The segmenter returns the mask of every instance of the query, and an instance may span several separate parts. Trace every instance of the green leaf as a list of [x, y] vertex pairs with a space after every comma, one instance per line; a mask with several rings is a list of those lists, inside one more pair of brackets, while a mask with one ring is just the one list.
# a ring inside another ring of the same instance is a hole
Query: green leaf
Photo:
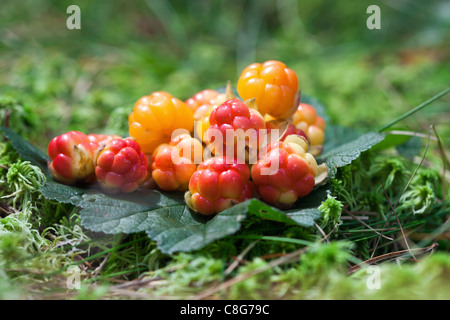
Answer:
[[326, 200], [328, 195], [330, 192], [329, 185], [324, 185], [310, 193], [309, 195], [305, 197], [300, 199], [296, 204], [293, 209], [288, 210], [284, 212], [293, 220], [298, 224], [302, 226], [309, 227], [314, 225], [315, 220], [321, 217], [321, 213], [318, 209], [322, 202]]
[[[408, 140], [412, 137], [408, 135], [396, 134], [391, 134], [390, 132], [386, 132], [388, 133], [385, 133], [385, 139], [373, 147], [372, 149], [377, 151], [382, 150], [384, 150], [396, 147], [408, 141]], [[401, 129], [398, 130], [401, 131]]]
[[[182, 197], [179, 193], [169, 194], [164, 194], [155, 190], [145, 190], [129, 194], [116, 196], [99, 193], [85, 194], [80, 204], [82, 224], [91, 230], [107, 233], [134, 233], [147, 230], [152, 223], [151, 219], [158, 219], [159, 215], [163, 215], [177, 210], [184, 209], [185, 205]], [[172, 219], [169, 214], [168, 219]]]
[[38, 166], [45, 173], [47, 170], [47, 166], [48, 158], [46, 154], [24, 139], [12, 129], [0, 126], [0, 130], [4, 133], [5, 137], [9, 140], [18, 153], [24, 160], [28, 160], [34, 165]]
[[312, 227], [316, 219], [320, 218], [321, 214], [318, 208], [323, 201], [326, 200], [329, 190], [328, 186], [323, 186], [316, 190], [315, 190], [307, 196], [298, 200], [294, 207], [288, 210], [280, 210], [260, 201], [255, 199], [249, 204], [248, 211], [253, 214], [257, 215], [262, 218], [285, 223], [289, 225], [298, 225], [306, 227]]
[[323, 187], [303, 199], [292, 209], [285, 212], [272, 207], [255, 198], [236, 205], [212, 217], [206, 217], [192, 211], [185, 205], [183, 197], [180, 193], [165, 193], [154, 190], [147, 190], [134, 193], [129, 195], [111, 196], [99, 193], [84, 195], [80, 205], [82, 209], [80, 213], [82, 224], [87, 228], [93, 231], [108, 233], [133, 233], [145, 231], [150, 238], [156, 241], [161, 252], [170, 254], [180, 251], [191, 251], [199, 249], [216, 240], [235, 233], [240, 229], [242, 220], [246, 218], [248, 214], [254, 214], [261, 218], [293, 225], [312, 226], [315, 220], [320, 217], [320, 213], [317, 209], [322, 199], [326, 198], [327, 189]]
[[327, 124], [325, 133], [324, 150], [325, 153], [332, 150], [337, 148], [358, 138], [362, 134], [354, 129], [338, 125]]
[[[318, 159], [319, 162], [325, 162], [329, 169], [329, 176], [332, 177], [336, 174], [336, 169], [349, 164], [360, 156], [361, 152], [365, 151], [384, 140], [385, 134], [372, 132], [364, 134], [352, 128], [335, 125], [327, 123], [325, 135], [325, 139], [323, 148], [324, 152]], [[319, 115], [327, 122], [326, 109], [316, 98], [303, 94], [302, 93], [301, 100], [303, 102], [312, 105], [316, 110]]]
[[78, 206], [82, 200], [85, 193], [90, 191], [89, 189], [78, 187], [65, 185], [60, 183], [56, 181], [48, 174], [46, 174], [47, 179], [44, 185], [40, 189], [41, 193], [46, 199], [55, 200], [59, 202], [72, 204]]
[[100, 231], [106, 233], [133, 233], [145, 231], [151, 239], [155, 240], [162, 252], [171, 254], [176, 251], [190, 251], [198, 249], [215, 240], [221, 238], [238, 230], [240, 226], [240, 220], [245, 217], [244, 203], [239, 204], [225, 211], [211, 219], [191, 211], [184, 202], [183, 196], [178, 193], [164, 193], [154, 190], [148, 190], [140, 192], [115, 197], [99, 193], [90, 195], [84, 195], [81, 205], [82, 209], [80, 214], [82, 223], [85, 227], [93, 231]]
[[395, 147], [399, 154], [412, 161], [415, 156], [419, 155], [420, 152], [422, 148], [422, 138], [413, 136], [403, 143], [398, 145]]
[[167, 211], [160, 215], [158, 219], [153, 219], [151, 227], [146, 231], [149, 237], [157, 242], [158, 246], [162, 252], [170, 254], [179, 251], [191, 251], [199, 249], [216, 240], [232, 234], [239, 230], [241, 221], [246, 217], [245, 212], [246, 202], [234, 206], [231, 208], [222, 212], [209, 220], [205, 221], [205, 217], [198, 216], [198, 214], [194, 213], [186, 206], [182, 209], [179, 207], [174, 210]]
[[329, 138], [333, 140], [332, 142], [327, 142], [324, 146], [324, 153], [317, 159], [320, 161], [325, 161], [329, 170], [329, 176], [332, 177], [335, 175], [337, 168], [350, 164], [351, 162], [359, 157], [361, 153], [369, 149], [384, 139], [385, 135], [381, 133], [371, 132], [361, 135], [359, 135], [354, 131], [350, 129], [342, 129], [343, 135], [333, 135]]

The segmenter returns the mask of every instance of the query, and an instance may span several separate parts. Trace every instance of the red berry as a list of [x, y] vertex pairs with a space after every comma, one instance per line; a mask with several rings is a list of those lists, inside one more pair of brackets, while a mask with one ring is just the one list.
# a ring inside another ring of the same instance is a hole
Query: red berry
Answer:
[[252, 197], [253, 191], [253, 185], [250, 180], [250, 171], [247, 165], [238, 163], [236, 159], [231, 159], [225, 156], [217, 156], [206, 160], [202, 162], [192, 176], [189, 182], [189, 190], [185, 196], [186, 202], [190, 208], [204, 215], [210, 215], [218, 213]]
[[144, 181], [147, 175], [147, 160], [138, 143], [131, 139], [114, 139], [107, 143], [100, 151], [96, 157], [95, 166], [95, 174], [100, 185], [106, 192], [113, 193], [121, 192], [128, 193], [137, 189], [140, 184]]
[[318, 167], [316, 161], [312, 155], [306, 152], [307, 148], [307, 144], [304, 138], [296, 135], [290, 135], [283, 141], [277, 141], [270, 144], [266, 147], [264, 156], [258, 162], [252, 166], [251, 172], [251, 176], [256, 189], [264, 201], [283, 209], [289, 208], [296, 202], [298, 198], [308, 195], [312, 190], [315, 184], [315, 178], [318, 172]]
[[209, 119], [210, 126], [206, 132], [207, 142], [212, 143], [213, 149], [215, 154], [225, 154], [229, 155], [229, 150], [233, 150], [233, 152], [242, 151], [235, 148], [239, 146], [238, 142], [242, 142], [243, 147], [258, 148], [262, 141], [262, 136], [265, 132], [265, 124], [264, 119], [259, 112], [255, 109], [250, 108], [240, 100], [236, 99], [231, 99], [226, 101], [211, 112]]
[[48, 154], [50, 158], [49, 169], [52, 175], [56, 180], [66, 184], [73, 184], [77, 182], [91, 182], [94, 178], [94, 154], [99, 145], [95, 142], [91, 142], [84, 133], [77, 131], [70, 131], [52, 139], [48, 146]]

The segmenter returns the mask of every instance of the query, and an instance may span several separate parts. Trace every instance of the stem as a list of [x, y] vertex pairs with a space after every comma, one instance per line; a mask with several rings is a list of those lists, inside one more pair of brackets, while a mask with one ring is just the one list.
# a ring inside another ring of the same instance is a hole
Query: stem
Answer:
[[364, 266], [370, 265], [387, 260], [390, 260], [396, 258], [412, 255], [413, 251], [417, 254], [421, 254], [429, 252], [431, 253], [435, 251], [438, 245], [437, 243], [433, 243], [433, 244], [427, 247], [423, 248], [417, 248], [409, 250], [404, 250], [392, 252], [375, 257], [367, 260], [360, 264], [352, 266], [348, 269], [347, 274], [350, 275], [359, 270]]
[[434, 126], [432, 128], [434, 132], [437, 139], [439, 150], [441, 154], [443, 164], [442, 181], [442, 200], [446, 201], [445, 200], [446, 196], [446, 170], [448, 165], [449, 167], [449, 161], [446, 155], [446, 153], [444, 147], [440, 138]]
[[399, 122], [413, 114], [422, 109], [436, 100], [440, 98], [450, 92], [450, 88], [447, 88], [433, 97], [426, 101], [421, 104], [398, 118], [385, 125], [376, 131], [381, 132], [387, 129], [393, 125]]

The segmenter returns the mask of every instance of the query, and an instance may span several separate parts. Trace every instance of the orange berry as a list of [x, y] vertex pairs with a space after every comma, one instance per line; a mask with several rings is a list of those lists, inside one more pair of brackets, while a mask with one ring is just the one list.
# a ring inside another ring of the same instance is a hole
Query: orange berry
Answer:
[[318, 116], [314, 107], [308, 104], [304, 103], [300, 103], [297, 110], [293, 116], [292, 121], [296, 128], [301, 130], [305, 132], [311, 145], [311, 153], [316, 156], [321, 153], [325, 137], [325, 130], [326, 124], [322, 117]]
[[187, 191], [190, 178], [196, 170], [198, 164], [202, 161], [203, 148], [201, 142], [186, 134], [184, 135], [180, 135], [171, 140], [170, 144], [162, 144], [154, 151], [152, 167], [152, 177], [156, 184], [162, 189], [166, 191]]
[[237, 90], [242, 99], [246, 100], [255, 98], [256, 104], [259, 112], [263, 115], [268, 114], [274, 118], [279, 119], [285, 119], [291, 116], [296, 109], [295, 101], [298, 89], [298, 79], [296, 73], [292, 70], [287, 68], [285, 64], [279, 61], [270, 60], [263, 63], [254, 63], [246, 67], [241, 74], [237, 86]]
[[136, 103], [132, 112], [129, 116], [129, 133], [141, 146], [144, 153], [151, 154], [159, 144], [170, 142], [173, 131], [177, 129], [185, 129], [192, 133], [194, 123], [192, 110], [188, 108], [184, 102], [172, 96], [166, 92], [155, 92], [148, 96], [141, 97]]

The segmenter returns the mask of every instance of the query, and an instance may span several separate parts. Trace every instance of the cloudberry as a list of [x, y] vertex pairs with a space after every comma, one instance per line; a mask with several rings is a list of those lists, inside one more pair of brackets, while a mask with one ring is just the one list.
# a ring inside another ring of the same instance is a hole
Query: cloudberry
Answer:
[[88, 134], [87, 136], [89, 140], [89, 141], [94, 142], [100, 145], [105, 144], [114, 139], [119, 139], [123, 138], [117, 135], [99, 134]]
[[254, 63], [246, 67], [241, 74], [237, 84], [237, 90], [240, 96], [244, 101], [250, 99], [255, 98], [258, 110], [263, 115], [268, 114], [276, 119], [287, 119], [294, 113], [297, 107], [298, 78], [295, 72], [291, 69], [287, 68], [285, 64], [279, 61], [270, 60], [263, 63]]
[[98, 150], [95, 161], [95, 173], [98, 181], [103, 190], [109, 193], [115, 193], [119, 192], [128, 193], [136, 190], [145, 179], [147, 175], [147, 160], [138, 143], [132, 139], [114, 139], [109, 142]]
[[196, 137], [206, 143], [205, 132], [210, 127], [209, 117], [212, 111], [227, 100], [236, 98], [233, 92], [230, 82], [228, 82], [224, 93], [220, 93], [214, 90], [206, 89], [196, 94], [192, 97], [186, 101], [186, 105], [194, 110], [194, 130]]
[[189, 190], [185, 195], [186, 202], [190, 208], [204, 215], [210, 215], [218, 213], [252, 197], [253, 193], [253, 185], [250, 180], [250, 170], [248, 165], [238, 163], [235, 159], [231, 159], [225, 156], [217, 156], [209, 159], [202, 162], [192, 176], [189, 182]]
[[263, 141], [262, 137], [265, 133], [265, 124], [264, 119], [256, 109], [250, 108], [243, 102], [237, 99], [231, 99], [226, 101], [211, 112], [209, 119], [210, 125], [205, 134], [208, 142], [212, 144], [214, 154], [226, 154], [230, 157], [230, 149], [237, 157], [237, 152], [242, 151], [240, 148], [251, 147], [255, 152]]
[[161, 91], [155, 92], [148, 96], [141, 97], [136, 103], [132, 112], [129, 116], [129, 133], [131, 137], [135, 138], [137, 143], [141, 146], [143, 152], [147, 154], [151, 154], [157, 146], [163, 143], [168, 143], [171, 139], [173, 131], [177, 129], [185, 129], [192, 133], [194, 124], [192, 110], [188, 108], [184, 102], [174, 97], [166, 92]]
[[201, 142], [187, 134], [182, 134], [177, 136], [168, 144], [163, 144], [158, 147], [153, 154], [152, 161], [152, 177], [156, 184], [162, 189], [168, 191], [187, 191], [188, 187], [189, 181], [193, 173], [197, 170], [197, 165], [202, 161], [203, 148]]
[[308, 141], [308, 138], [306, 134], [303, 130], [299, 129], [298, 129], [291, 123], [284, 121], [281, 124], [276, 121], [266, 121], [266, 125], [267, 133], [270, 134], [272, 130], [276, 129], [279, 130], [278, 135], [279, 140], [283, 141], [290, 135], [297, 135], [302, 137]]
[[[202, 110], [212, 105], [218, 104], [219, 100], [224, 99], [225, 95], [218, 92], [219, 91], [209, 89], [205, 89], [197, 93], [193, 96], [185, 101], [186, 106], [187, 106], [195, 113], [196, 110], [200, 109]], [[219, 102], [222, 103], [223, 101]]]
[[94, 155], [98, 147], [97, 142], [91, 142], [84, 133], [77, 131], [71, 131], [53, 138], [48, 145], [48, 154], [50, 158], [49, 170], [55, 180], [59, 181], [65, 184], [73, 184], [77, 182], [90, 182], [95, 179], [94, 172]]
[[307, 135], [311, 145], [311, 153], [316, 156], [320, 154], [323, 148], [323, 144], [325, 136], [325, 122], [322, 117], [318, 116], [314, 107], [308, 104], [304, 103], [300, 103], [297, 110], [292, 118], [293, 123], [297, 129], [304, 131]]
[[290, 208], [299, 198], [307, 195], [312, 191], [315, 184], [315, 178], [318, 173], [318, 166], [314, 157], [309, 153], [307, 153], [307, 144], [304, 138], [296, 135], [290, 135], [283, 141], [276, 141], [266, 146], [264, 156], [255, 164], [251, 167], [251, 176], [256, 190], [265, 202], [283, 209]]

